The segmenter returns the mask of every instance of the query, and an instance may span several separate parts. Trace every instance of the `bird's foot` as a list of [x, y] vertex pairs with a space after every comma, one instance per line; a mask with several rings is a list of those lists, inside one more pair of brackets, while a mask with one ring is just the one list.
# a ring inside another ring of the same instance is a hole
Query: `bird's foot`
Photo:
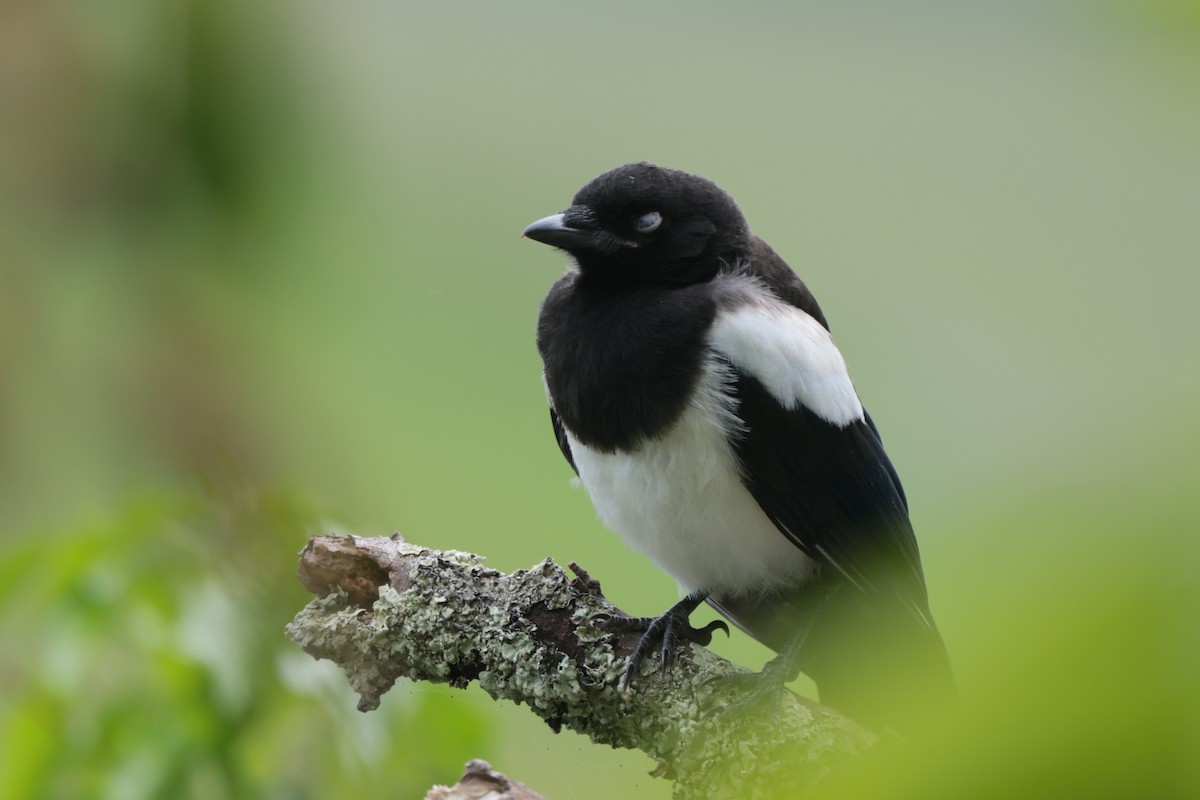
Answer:
[[720, 683], [723, 688], [731, 688], [744, 694], [739, 699], [729, 702], [715, 710], [720, 715], [737, 715], [768, 711], [773, 718], [778, 718], [788, 683], [798, 675], [798, 671], [787, 654], [781, 654], [765, 664], [759, 673], [740, 673], [710, 678], [706, 683]]
[[702, 628], [691, 627], [689, 620], [690, 615], [704, 600], [707, 594], [696, 592], [689, 595], [660, 616], [635, 618], [610, 616], [598, 621], [601, 627], [610, 632], [622, 632], [643, 631], [642, 636], [630, 656], [619, 684], [621, 691], [627, 691], [633, 679], [639, 672], [644, 659], [657, 648], [660, 653], [662, 669], [664, 675], [673, 661], [680, 643], [693, 643], [705, 646], [711, 642], [714, 631], [720, 628], [729, 634], [729, 627], [724, 621], [714, 620]]

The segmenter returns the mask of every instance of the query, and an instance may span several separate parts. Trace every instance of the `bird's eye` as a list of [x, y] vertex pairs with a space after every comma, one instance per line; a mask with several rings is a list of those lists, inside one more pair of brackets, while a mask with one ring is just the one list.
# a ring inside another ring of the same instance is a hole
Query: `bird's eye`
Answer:
[[662, 224], [662, 217], [660, 213], [656, 212], [651, 212], [635, 217], [632, 222], [632, 226], [633, 230], [639, 233], [649, 233], [654, 231]]

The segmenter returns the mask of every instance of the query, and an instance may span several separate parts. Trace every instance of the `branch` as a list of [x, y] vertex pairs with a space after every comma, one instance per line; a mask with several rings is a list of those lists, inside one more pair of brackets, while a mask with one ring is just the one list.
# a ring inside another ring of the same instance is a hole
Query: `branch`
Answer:
[[743, 670], [701, 648], [682, 653], [665, 675], [649, 660], [630, 693], [617, 690], [617, 681], [640, 634], [609, 634], [591, 621], [598, 614], [622, 614], [602, 596], [599, 585], [573, 564], [574, 580], [548, 559], [528, 570], [504, 574], [484, 566], [479, 555], [418, 547], [395, 535], [388, 538], [312, 537], [301, 555], [299, 575], [304, 586], [318, 596], [286, 627], [290, 637], [314, 658], [328, 658], [342, 667], [360, 699], [359, 710], [373, 710], [398, 678], [445, 683], [464, 688], [473, 679], [492, 697], [526, 704], [557, 731], [564, 724], [602, 744], [644, 751], [659, 763], [655, 774], [675, 781], [675, 798], [751, 797], [771, 794], [771, 787], [788, 787], [789, 797], [801, 794], [873, 745], [874, 736], [831, 709], [786, 693], [774, 719], [718, 711], [734, 696], [723, 676]]
[[542, 795], [538, 794], [519, 782], [515, 781], [496, 771], [485, 761], [476, 759], [468, 762], [463, 775], [454, 787], [434, 786], [426, 795], [425, 800], [547, 800]]

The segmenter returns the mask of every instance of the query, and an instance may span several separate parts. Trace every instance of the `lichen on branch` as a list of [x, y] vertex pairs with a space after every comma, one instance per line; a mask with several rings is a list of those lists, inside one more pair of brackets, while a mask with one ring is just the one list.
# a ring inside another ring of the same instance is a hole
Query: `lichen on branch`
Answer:
[[639, 639], [636, 633], [609, 633], [594, 623], [597, 616], [623, 613], [604, 598], [598, 584], [573, 564], [574, 579], [548, 559], [531, 568], [507, 574], [486, 567], [479, 555], [412, 546], [397, 534], [387, 538], [314, 536], [301, 554], [299, 578], [316, 596], [287, 627], [288, 635], [310, 655], [337, 662], [360, 697], [359, 710], [373, 710], [398, 678], [465, 686], [474, 679], [491, 697], [523, 703], [557, 730], [565, 725], [605, 745], [642, 750], [658, 762], [656, 774], [674, 780], [676, 798], [768, 797], [784, 785], [794, 797], [872, 746], [875, 737], [834, 711], [786, 693], [774, 716], [721, 712], [735, 692], [722, 677], [741, 669], [699, 647], [683, 652], [666, 673], [650, 658], [629, 693], [616, 688], [627, 658]]

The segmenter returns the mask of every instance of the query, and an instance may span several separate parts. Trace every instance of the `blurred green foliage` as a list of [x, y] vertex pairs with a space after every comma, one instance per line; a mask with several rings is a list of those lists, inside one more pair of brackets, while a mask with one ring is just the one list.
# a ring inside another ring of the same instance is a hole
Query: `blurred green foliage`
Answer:
[[[1200, 5], [1180, 0], [982, 4], [470, 4], [15, 0], [0, 15], [0, 797], [416, 797], [478, 756], [554, 798], [668, 797], [643, 755], [608, 752], [471, 691], [398, 685], [378, 712], [361, 716], [338, 673], [299, 654], [281, 628], [306, 599], [294, 576], [294, 556], [309, 534], [337, 529], [372, 535], [398, 529], [414, 541], [481, 552], [503, 570], [552, 557], [584, 563], [622, 607], [651, 612], [673, 597], [671, 583], [601, 530], [552, 444], [531, 336], [538, 303], [562, 261], [517, 239], [524, 223], [562, 207], [587, 178], [625, 161], [645, 158], [711, 176], [740, 199], [755, 228], [804, 275], [821, 300], [912, 497], [936, 611], [959, 668], [967, 719], [919, 752], [887, 757], [830, 792], [843, 797], [1188, 797], [1200, 793], [1197, 452], [1200, 159]], [[738, 636], [717, 649], [753, 667], [767, 654]]]
[[446, 702], [444, 694], [404, 692], [378, 719], [356, 716], [355, 699], [338, 672], [289, 649], [278, 625], [306, 601], [285, 554], [300, 531], [313, 528], [312, 511], [285, 494], [245, 493], [236, 498], [202, 494], [146, 496], [109, 515], [63, 534], [28, 539], [7, 548], [0, 580], [6, 648], [5, 672], [6, 696], [0, 741], [6, 760], [0, 791], [6, 797], [274, 797], [415, 796], [488, 742], [481, 716]]

